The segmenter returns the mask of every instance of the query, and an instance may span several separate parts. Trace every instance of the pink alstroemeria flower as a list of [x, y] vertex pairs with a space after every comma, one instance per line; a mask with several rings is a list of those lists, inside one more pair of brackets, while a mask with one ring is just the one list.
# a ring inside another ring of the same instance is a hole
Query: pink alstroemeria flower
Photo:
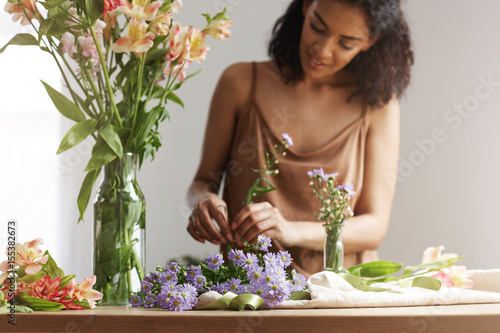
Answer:
[[179, 9], [182, 8], [183, 5], [182, 0], [175, 0], [172, 4], [171, 8], [169, 10], [170, 13], [174, 15], [178, 13]]
[[161, 1], [155, 1], [148, 4], [148, 0], [133, 0], [131, 5], [127, 0], [123, 0], [120, 9], [124, 14], [132, 18], [136, 17], [135, 18], [140, 21], [143, 20], [150, 21], [154, 19], [161, 5]]
[[441, 281], [445, 287], [451, 287], [468, 289], [472, 288], [473, 284], [470, 273], [467, 270], [465, 266], [453, 266], [450, 268], [445, 268], [433, 276], [435, 278]]
[[230, 37], [232, 33], [228, 28], [233, 25], [233, 22], [228, 20], [220, 20], [222, 21], [217, 21], [213, 23], [202, 31], [204, 33], [210, 36], [215, 39], [222, 40], [226, 39]]
[[93, 275], [89, 278], [85, 278], [81, 284], [75, 286], [76, 280], [73, 279], [68, 286], [69, 289], [72, 290], [72, 296], [77, 298], [80, 301], [86, 299], [88, 302], [91, 308], [95, 308], [96, 300], [100, 300], [103, 296], [103, 294], [97, 291], [92, 289], [93, 286], [96, 282], [96, 277], [97, 276]]
[[92, 37], [79, 36], [78, 38], [78, 42], [82, 48], [82, 55], [86, 57], [89, 57], [91, 62], [93, 66], [96, 66], [100, 64], [100, 61], [98, 52], [96, 46]]
[[180, 38], [185, 38], [188, 52], [186, 59], [200, 63], [204, 61], [208, 52], [209, 52], [210, 48], [205, 44], [206, 40], [205, 34], [200, 31], [200, 29], [191, 26], [187, 27], [183, 27], [180, 33], [185, 35]]
[[441, 245], [437, 247], [429, 247], [425, 250], [423, 255], [422, 264], [440, 260], [446, 260], [454, 258], [458, 258], [458, 255], [453, 253], [445, 254], [441, 254], [441, 251], [444, 250], [444, 247], [445, 246]]
[[125, 36], [118, 39], [111, 47], [113, 51], [118, 53], [125, 52], [133, 52], [139, 57], [153, 46], [153, 42], [154, 34], [150, 32], [146, 32], [148, 27], [147, 23], [143, 21], [139, 21], [134, 17], [129, 21], [128, 30], [128, 36]]
[[53, 280], [47, 275], [41, 279], [36, 282], [32, 288], [31, 296], [49, 301], [58, 295], [61, 282], [61, 278], [59, 276]]
[[169, 28], [171, 21], [171, 15], [168, 13], [162, 13], [154, 18], [149, 27], [150, 31], [157, 35], [166, 36], [169, 32]]
[[112, 32], [115, 27], [116, 21], [116, 11], [113, 11], [107, 14], [104, 18], [104, 22], [106, 23], [106, 27], [104, 30], [103, 35], [104, 33], [104, 38], [106, 41], [110, 41], [112, 36]]
[[181, 38], [184, 36], [181, 32], [181, 28], [178, 22], [173, 22], [170, 32], [168, 36], [168, 48], [169, 52], [167, 54], [165, 58], [166, 61], [175, 61], [178, 63], [183, 61], [188, 52], [188, 42], [186, 38]]
[[65, 32], [65, 33], [61, 35], [61, 43], [62, 47], [61, 48], [63, 53], [67, 53], [70, 57], [74, 57], [75, 47], [75, 36], [71, 33], [69, 32]]
[[[12, 21], [16, 22], [21, 18], [21, 25], [25, 26], [30, 24], [31, 19], [36, 18], [35, 13], [36, 12], [39, 14], [38, 10], [36, 6], [36, 0], [19, 0], [19, 5], [7, 2], [3, 10], [8, 13], [13, 15]], [[24, 7], [24, 12], [23, 10]]]
[[106, 23], [103, 21], [99, 19], [98, 19], [95, 24], [94, 26], [96, 33], [97, 36], [100, 37], [102, 36], [103, 32], [106, 27]]
[[[38, 273], [42, 268], [41, 264], [45, 264], [48, 259], [48, 255], [43, 256], [43, 251], [38, 248], [43, 242], [42, 238], [38, 238], [34, 240], [29, 242], [25, 242], [24, 244], [16, 243], [15, 248], [16, 255], [15, 258], [14, 266], [24, 266], [26, 274], [30, 275]], [[5, 272], [9, 270], [10, 263], [7, 261], [3, 261], [5, 262], [0, 263], [0, 271]]]
[[121, 1], [119, 0], [104, 0], [104, 9], [103, 14], [105, 18], [107, 16], [109, 12], [113, 11], [121, 5]]

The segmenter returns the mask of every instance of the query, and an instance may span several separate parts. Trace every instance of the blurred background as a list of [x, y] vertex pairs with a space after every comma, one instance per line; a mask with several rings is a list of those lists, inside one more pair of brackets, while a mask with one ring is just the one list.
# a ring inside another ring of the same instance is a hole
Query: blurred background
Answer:
[[[498, 237], [500, 230], [498, 211], [500, 180], [495, 174], [500, 168], [500, 132], [497, 127], [500, 122], [500, 45], [498, 41], [500, 2], [493, 0], [411, 0], [402, 2], [411, 29], [416, 57], [411, 85], [401, 102], [401, 144], [398, 175], [387, 175], [388, 180], [397, 180], [397, 187], [389, 231], [380, 251], [381, 259], [418, 264], [426, 247], [444, 245], [445, 251], [467, 256], [462, 262], [470, 268], [500, 268]], [[40, 78], [61, 92], [62, 86], [59, 70], [50, 57], [34, 47], [10, 46], [0, 57], [0, 248], [6, 246], [7, 219], [17, 219], [17, 240], [23, 242], [41, 237], [57, 262], [65, 271], [77, 274], [78, 282], [92, 273], [92, 210], [89, 205], [84, 222], [77, 224], [78, 214], [76, 200], [84, 175], [83, 170], [90, 156], [91, 142], [85, 142], [59, 156], [55, 154], [61, 139], [73, 123], [58, 114], [40, 82]], [[175, 18], [182, 24], [203, 27], [206, 22], [201, 13], [215, 13], [225, 7], [234, 22], [232, 38], [225, 41], [208, 40], [211, 49], [204, 63], [191, 65], [190, 72], [204, 69], [177, 92], [186, 105], [184, 110], [171, 102], [169, 109], [171, 120], [160, 125], [163, 143], [154, 162], [145, 162], [137, 178], [147, 200], [147, 271], [186, 254], [201, 257], [218, 250], [216, 246], [197, 243], [185, 232], [190, 209], [185, 202], [185, 194], [198, 166], [211, 95], [222, 71], [232, 63], [268, 60], [266, 49], [274, 21], [284, 13], [290, 0], [184, 0], [184, 6]], [[9, 14], [0, 12], [0, 47], [17, 33], [32, 31], [12, 21]], [[4, 8], [6, 1], [1, 0], [0, 7]]]

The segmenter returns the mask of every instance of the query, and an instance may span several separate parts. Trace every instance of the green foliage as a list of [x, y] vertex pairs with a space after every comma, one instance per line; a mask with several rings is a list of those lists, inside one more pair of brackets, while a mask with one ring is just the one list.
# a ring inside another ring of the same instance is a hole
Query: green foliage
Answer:
[[33, 45], [38, 46], [38, 42], [36, 38], [30, 34], [25, 33], [21, 33], [16, 35], [7, 43], [7, 44], [0, 49], [0, 53], [3, 53], [7, 47], [7, 46], [12, 45]]
[[53, 88], [48, 84], [43, 81], [41, 81], [45, 88], [49, 96], [57, 109], [62, 115], [71, 120], [78, 122], [86, 120], [85, 114], [81, 111], [79, 107], [72, 102], [66, 97]]
[[253, 203], [253, 198], [260, 195], [273, 191], [277, 189], [267, 178], [267, 176], [272, 176], [276, 175], [280, 172], [276, 167], [278, 163], [278, 159], [285, 156], [286, 154], [285, 150], [288, 148], [287, 142], [284, 138], [280, 144], [274, 146], [274, 151], [272, 148], [269, 152], [265, 152], [266, 165], [265, 165], [260, 169], [252, 169], [252, 171], [258, 173], [259, 175], [255, 182], [253, 184], [248, 191], [245, 199], [243, 205], [247, 206]]
[[77, 145], [83, 141], [94, 131], [97, 121], [93, 119], [86, 119], [74, 125], [67, 133], [64, 137], [56, 153], [59, 154]]
[[439, 290], [441, 286], [441, 282], [437, 279], [432, 277], [422, 275], [435, 271], [439, 271], [444, 268], [453, 266], [459, 260], [464, 257], [452, 258], [444, 260], [439, 260], [423, 264], [413, 266], [409, 266], [405, 268], [401, 277], [387, 276], [397, 272], [402, 268], [402, 264], [389, 261], [376, 261], [354, 266], [348, 269], [349, 274], [338, 274], [356, 288], [360, 290], [369, 291], [381, 291], [369, 286], [372, 284], [381, 282], [398, 281], [402, 287], [418, 287], [433, 290]]
[[35, 311], [58, 311], [66, 308], [64, 305], [60, 303], [51, 302], [43, 299], [33, 297], [26, 294], [20, 291], [16, 296], [16, 304], [27, 306]]
[[97, 20], [101, 17], [104, 9], [104, 1], [100, 0], [84, 0], [85, 7], [84, 10], [85, 14], [89, 21], [89, 25], [94, 25]]
[[373, 277], [378, 277], [383, 276], [390, 275], [397, 272], [402, 268], [402, 264], [397, 263], [389, 261], [375, 261], [350, 267], [348, 270], [351, 274], [359, 276], [368, 277], [372, 278]]
[[424, 272], [427, 271], [438, 271], [442, 269], [442, 268], [449, 267], [453, 266], [456, 262], [464, 258], [465, 257], [459, 257], [455, 258], [452, 258], [444, 260], [440, 260], [427, 263], [413, 266], [409, 266], [404, 269], [403, 274], [403, 278], [411, 276], [415, 274], [416, 272], [424, 270]]
[[79, 211], [80, 216], [78, 221], [82, 220], [83, 222], [83, 217], [84, 213], [89, 201], [93, 186], [97, 178], [101, 171], [101, 169], [95, 169], [88, 172], [84, 179], [83, 183], [80, 190], [77, 201], [77, 204]]
[[64, 271], [60, 268], [59, 268], [54, 260], [50, 255], [48, 251], [49, 250], [46, 250], [43, 255], [48, 255], [48, 259], [46, 263], [42, 264], [42, 268], [44, 272], [45, 272], [53, 279], [57, 278], [58, 277], [64, 277]]

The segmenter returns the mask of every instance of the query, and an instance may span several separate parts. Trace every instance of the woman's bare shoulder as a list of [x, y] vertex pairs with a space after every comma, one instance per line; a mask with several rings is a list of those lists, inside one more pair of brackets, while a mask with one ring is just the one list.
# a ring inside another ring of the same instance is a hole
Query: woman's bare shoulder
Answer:
[[394, 96], [389, 102], [381, 106], [377, 107], [372, 107], [368, 106], [366, 116], [368, 122], [369, 128], [378, 128], [382, 126], [387, 126], [387, 125], [395, 122], [399, 122], [400, 114], [400, 107], [399, 100]]
[[[224, 92], [225, 90], [225, 98], [231, 99], [234, 105], [237, 105], [238, 109], [244, 106], [247, 101], [248, 101], [254, 74], [253, 71], [253, 66], [254, 62], [240, 62], [232, 64], [225, 69], [222, 74], [219, 81], [219, 85]], [[272, 61], [265, 61], [263, 62], [255, 62], [258, 74], [259, 77], [273, 75], [276, 71]]]

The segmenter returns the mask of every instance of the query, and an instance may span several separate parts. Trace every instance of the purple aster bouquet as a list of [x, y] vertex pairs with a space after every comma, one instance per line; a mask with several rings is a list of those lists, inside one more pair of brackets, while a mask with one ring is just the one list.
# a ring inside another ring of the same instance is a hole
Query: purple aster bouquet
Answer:
[[308, 175], [311, 179], [310, 184], [316, 196], [320, 199], [322, 206], [317, 213], [312, 212], [314, 216], [323, 221], [326, 231], [326, 236], [324, 254], [324, 262], [325, 270], [329, 270], [338, 273], [343, 273], [347, 272], [343, 267], [343, 258], [344, 254], [342, 240], [342, 227], [344, 226], [347, 217], [353, 216], [353, 212], [347, 202], [355, 195], [352, 184], [339, 185], [335, 182], [335, 178], [339, 173], [328, 174], [321, 168], [308, 172]]
[[[209, 291], [216, 291], [222, 295], [233, 294], [238, 296], [251, 295], [254, 306], [249, 306], [254, 310], [264, 304], [270, 308], [279, 305], [284, 301], [290, 299], [293, 293], [303, 291], [306, 287], [306, 278], [294, 270], [287, 269], [293, 260], [287, 251], [280, 251], [276, 253], [268, 252], [268, 249], [271, 245], [271, 239], [263, 235], [259, 235], [257, 243], [253, 245], [245, 242], [245, 250], [232, 249], [228, 254], [228, 262], [224, 261], [222, 254], [213, 254], [207, 257], [205, 262], [199, 265], [181, 266], [174, 261], [163, 267], [158, 266], [156, 272], [152, 272], [143, 279], [141, 291], [131, 297], [130, 302], [133, 307], [143, 306], [147, 308], [157, 307], [174, 311], [180, 311], [192, 309], [198, 303], [198, 296]], [[235, 308], [243, 309], [246, 304]]]
[[313, 213], [317, 218], [325, 222], [326, 225], [337, 224], [344, 223], [347, 217], [353, 216], [353, 211], [347, 203], [356, 193], [353, 189], [353, 185], [349, 183], [343, 185], [339, 185], [335, 182], [335, 178], [339, 173], [326, 174], [322, 168], [307, 172], [307, 174], [311, 179], [310, 184], [316, 196], [320, 199], [322, 206], [319, 211], [319, 214]]

